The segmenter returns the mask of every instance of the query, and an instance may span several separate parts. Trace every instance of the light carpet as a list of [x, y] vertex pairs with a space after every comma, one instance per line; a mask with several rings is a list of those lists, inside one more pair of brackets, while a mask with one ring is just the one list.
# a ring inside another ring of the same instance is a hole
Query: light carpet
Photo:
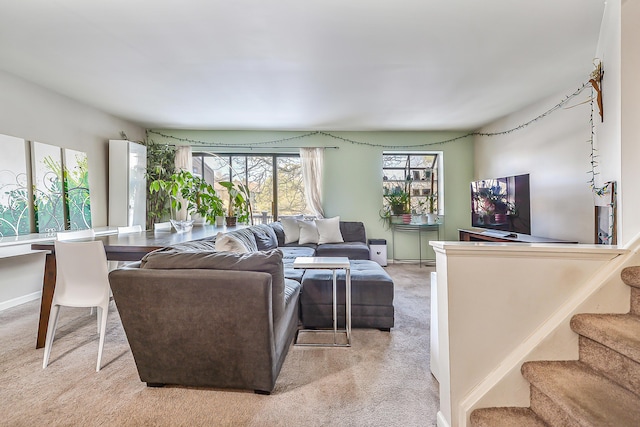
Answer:
[[438, 384], [429, 371], [429, 350], [430, 268], [413, 264], [396, 264], [385, 267], [395, 282], [395, 327], [389, 332], [355, 328], [351, 348], [291, 347], [272, 394], [267, 396], [241, 391], [181, 387], [149, 388], [140, 381], [114, 302], [110, 307], [101, 371], [95, 372], [98, 342], [97, 322], [87, 309], [62, 308], [48, 369], [42, 369], [43, 349], [35, 349], [39, 300], [0, 312], [0, 425], [5, 426], [360, 426], [434, 426], [438, 405]]

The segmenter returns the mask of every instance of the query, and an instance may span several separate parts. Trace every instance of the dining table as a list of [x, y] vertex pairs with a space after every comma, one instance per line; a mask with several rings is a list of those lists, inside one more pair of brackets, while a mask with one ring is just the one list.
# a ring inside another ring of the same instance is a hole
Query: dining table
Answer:
[[[117, 228], [106, 227], [102, 230], [96, 230], [96, 235], [92, 238], [82, 238], [74, 241], [83, 241], [98, 240], [103, 242], [107, 260], [118, 261], [139, 261], [148, 253], [161, 248], [181, 243], [212, 238], [220, 232], [227, 232], [242, 227], [218, 227], [211, 225], [195, 226], [189, 231], [179, 233], [174, 230], [151, 230], [129, 233], [118, 233]], [[55, 288], [56, 280], [55, 235], [51, 240], [35, 242], [31, 244], [31, 249], [47, 251], [45, 262], [42, 293], [36, 347], [41, 349], [45, 344], [50, 312]]]

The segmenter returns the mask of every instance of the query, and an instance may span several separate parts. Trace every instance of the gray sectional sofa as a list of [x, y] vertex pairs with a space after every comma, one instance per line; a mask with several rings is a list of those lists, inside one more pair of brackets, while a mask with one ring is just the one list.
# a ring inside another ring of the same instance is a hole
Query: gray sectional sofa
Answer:
[[[149, 253], [142, 260], [111, 272], [109, 277], [115, 301], [142, 381], [153, 387], [169, 384], [252, 390], [267, 394], [272, 391], [286, 355], [300, 325], [307, 327], [328, 327], [332, 326], [331, 307], [331, 276], [324, 270], [298, 270], [291, 267], [296, 256], [348, 256], [352, 261], [352, 326], [389, 330], [393, 325], [393, 282], [383, 268], [369, 259], [364, 224], [357, 222], [340, 222], [340, 228], [344, 242], [317, 244], [285, 244], [284, 231], [280, 223], [253, 226], [220, 235], [216, 238], [176, 245]], [[239, 246], [241, 253], [222, 250], [228, 243]], [[343, 290], [337, 295], [343, 311], [344, 294]], [[338, 281], [344, 284], [344, 272]]]

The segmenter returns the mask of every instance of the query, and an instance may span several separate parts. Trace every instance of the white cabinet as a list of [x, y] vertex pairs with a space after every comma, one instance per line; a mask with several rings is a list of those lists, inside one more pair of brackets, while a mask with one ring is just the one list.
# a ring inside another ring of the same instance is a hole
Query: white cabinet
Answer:
[[137, 143], [125, 140], [109, 140], [109, 206], [108, 225], [113, 226], [125, 226], [140, 225], [146, 229], [146, 159], [147, 155], [145, 146]]

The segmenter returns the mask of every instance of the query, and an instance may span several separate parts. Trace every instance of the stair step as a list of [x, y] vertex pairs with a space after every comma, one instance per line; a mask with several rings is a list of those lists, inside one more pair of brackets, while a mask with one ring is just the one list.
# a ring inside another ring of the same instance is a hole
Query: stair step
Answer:
[[[640, 425], [640, 398], [636, 395], [595, 371], [580, 361], [537, 361], [524, 363], [521, 369], [523, 376], [538, 390], [550, 399], [557, 408], [561, 409], [570, 419], [575, 420], [575, 425], [599, 427], [609, 426], [613, 427], [636, 426]], [[544, 405], [535, 408], [532, 400], [532, 407], [542, 419], [548, 421], [554, 418], [554, 414], [546, 415]]]
[[640, 396], [640, 364], [610, 348], [588, 338], [580, 335], [579, 340], [579, 360], [618, 384]]
[[521, 427], [548, 427], [530, 408], [510, 407], [501, 407], [499, 408], [483, 408], [474, 410], [471, 414], [470, 419], [472, 427], [512, 427], [516, 426]]
[[640, 363], [640, 317], [630, 314], [578, 314], [572, 317], [570, 324], [573, 331], [592, 340], [600, 343], [620, 353], [636, 362]]
[[636, 315], [640, 315], [640, 288], [631, 287], [631, 296], [630, 313]]
[[621, 274], [621, 278], [624, 283], [631, 287], [640, 288], [640, 266], [630, 266], [632, 267], [627, 267], [622, 270]]

